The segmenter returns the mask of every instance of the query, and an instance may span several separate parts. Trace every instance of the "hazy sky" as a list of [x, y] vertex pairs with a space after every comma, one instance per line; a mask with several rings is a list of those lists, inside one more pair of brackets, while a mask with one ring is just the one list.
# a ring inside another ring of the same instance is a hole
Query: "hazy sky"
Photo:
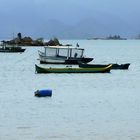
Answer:
[[129, 25], [135, 26], [139, 26], [140, 22], [140, 0], [0, 0], [0, 15], [1, 19], [0, 24], [0, 35], [5, 32], [9, 32], [20, 29], [22, 28], [22, 32], [25, 28], [26, 31], [27, 26], [29, 26], [35, 29], [35, 27], [42, 26], [42, 24], [44, 24], [49, 20], [58, 20], [63, 23], [66, 24], [73, 25], [85, 19], [89, 19], [91, 18], [103, 20], [109, 20], [111, 26], [112, 18], [117, 18], [120, 20], [124, 21]]
[[140, 7], [139, 9], [140, 4], [140, 0], [0, 0], [0, 15], [3, 16], [7, 15], [7, 18], [12, 18], [9, 16], [14, 16], [19, 17], [21, 16], [25, 18], [28, 17], [28, 18], [32, 16], [35, 17], [43, 17], [47, 19], [52, 18], [60, 18], [65, 21], [65, 19], [63, 18], [74, 20], [74, 21], [83, 18], [95, 16], [100, 16], [100, 14], [104, 13], [108, 14], [115, 15], [125, 18], [130, 18], [130, 15], [137, 16], [138, 16], [140, 12]]

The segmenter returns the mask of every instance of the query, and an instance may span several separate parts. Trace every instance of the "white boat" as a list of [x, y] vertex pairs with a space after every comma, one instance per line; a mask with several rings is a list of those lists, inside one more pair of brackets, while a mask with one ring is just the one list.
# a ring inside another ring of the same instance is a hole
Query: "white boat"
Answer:
[[93, 58], [90, 58], [84, 57], [84, 49], [79, 47], [65, 46], [45, 46], [44, 48], [44, 52], [38, 51], [39, 53], [39, 59], [41, 64], [78, 64], [82, 62], [83, 63], [87, 63], [93, 60]]

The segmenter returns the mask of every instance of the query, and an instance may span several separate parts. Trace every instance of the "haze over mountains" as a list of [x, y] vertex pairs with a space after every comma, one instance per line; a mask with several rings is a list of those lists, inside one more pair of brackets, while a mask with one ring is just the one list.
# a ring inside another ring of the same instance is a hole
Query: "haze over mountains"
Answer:
[[20, 1], [16, 0], [11, 1], [5, 0], [1, 0], [0, 11], [0, 15], [1, 19], [0, 24], [0, 38], [11, 38], [13, 33], [20, 32], [28, 36], [49, 38], [53, 37], [57, 37], [63, 39], [83, 39], [95, 37], [103, 37], [116, 34], [125, 37], [133, 37], [137, 36], [140, 32], [139, 23], [140, 25], [140, 8], [139, 10], [140, 0], [122, 0], [124, 1], [119, 0], [115, 1], [109, 0], [85, 0], [87, 1], [81, 0], [76, 1], [72, 0], [71, 1], [67, 0], [58, 0], [60, 1], [52, 0], [48, 1], [44, 0], [29, 0], [31, 1], [23, 0]]

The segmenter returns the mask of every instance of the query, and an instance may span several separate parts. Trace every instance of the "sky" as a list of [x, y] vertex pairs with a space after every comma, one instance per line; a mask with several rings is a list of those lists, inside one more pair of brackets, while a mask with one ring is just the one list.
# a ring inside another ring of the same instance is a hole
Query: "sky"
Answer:
[[[115, 29], [123, 28], [127, 28], [124, 31], [126, 32], [126, 36], [130, 35], [129, 36], [140, 33], [139, 27], [140, 21], [140, 0], [0, 0], [0, 18], [1, 16], [0, 25], [0, 37], [3, 38], [9, 37], [13, 32], [17, 33], [18, 32], [22, 32], [30, 35], [39, 36], [47, 34], [48, 29], [48, 37], [54, 35], [59, 35], [62, 30], [58, 29], [58, 32], [52, 30], [52, 28], [62, 28], [66, 33], [66, 29], [69, 32], [70, 36], [74, 36], [69, 30], [76, 27], [81, 23], [87, 23], [84, 21], [92, 21], [94, 27], [94, 22], [96, 28], [99, 28], [99, 32], [96, 34], [100, 35], [101, 31], [102, 33], [101, 28], [108, 28], [108, 33], [102, 29], [105, 34], [114, 34], [116, 32]], [[87, 24], [81, 25], [82, 27], [87, 26]], [[121, 33], [120, 30], [118, 33], [125, 35], [125, 33]], [[96, 35], [94, 29], [93, 34]], [[49, 25], [53, 23], [53, 26]], [[52, 31], [53, 34], [49, 33]], [[49, 30], [51, 27], [51, 31]], [[81, 35], [77, 33], [77, 35]], [[80, 26], [79, 29], [80, 31]], [[127, 30], [128, 27], [128, 32]]]

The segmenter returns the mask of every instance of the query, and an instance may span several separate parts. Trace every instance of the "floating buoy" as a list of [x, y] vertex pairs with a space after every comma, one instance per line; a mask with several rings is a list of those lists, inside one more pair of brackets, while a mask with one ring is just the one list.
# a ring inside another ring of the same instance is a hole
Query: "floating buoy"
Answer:
[[50, 96], [51, 98], [52, 94], [52, 90], [50, 89], [45, 89], [43, 90], [39, 90], [35, 91], [35, 96], [39, 97], [43, 97]]

